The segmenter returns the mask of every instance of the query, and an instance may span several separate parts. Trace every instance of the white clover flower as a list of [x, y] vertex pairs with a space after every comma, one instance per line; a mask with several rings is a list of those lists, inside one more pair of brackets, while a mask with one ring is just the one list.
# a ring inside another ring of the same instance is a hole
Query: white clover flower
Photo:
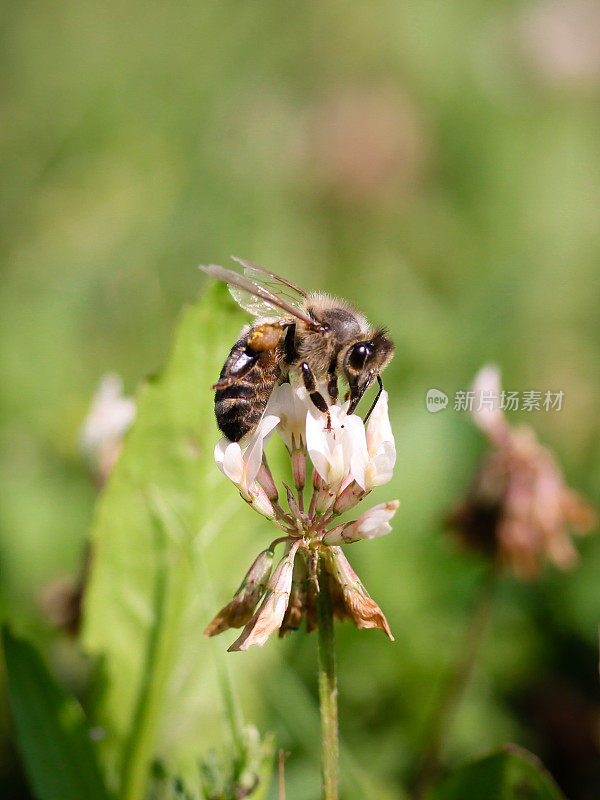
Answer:
[[80, 433], [80, 440], [82, 451], [96, 456], [107, 444], [112, 445], [120, 442], [134, 420], [136, 413], [136, 405], [134, 399], [123, 397], [123, 384], [121, 378], [115, 374], [108, 374], [103, 377], [93, 398], [91, 406]]
[[383, 390], [368, 422], [366, 432], [366, 441], [368, 452], [368, 461], [365, 468], [365, 482], [363, 486], [367, 491], [373, 488], [383, 485], [391, 480], [396, 460], [396, 454], [395, 441], [388, 415], [388, 392]]
[[117, 461], [120, 453], [124, 436], [133, 423], [136, 413], [136, 404], [134, 398], [123, 397], [123, 386], [121, 378], [115, 374], [107, 374], [102, 379], [92, 401], [90, 409], [81, 429], [79, 438], [80, 448], [92, 467], [99, 487], [104, 485]]
[[364, 472], [368, 457], [364, 424], [358, 415], [349, 415], [339, 406], [330, 406], [327, 416], [313, 407], [308, 412], [306, 419], [306, 438], [308, 453], [313, 464], [325, 484], [337, 488], [350, 476], [364, 487], [365, 479]]
[[[396, 458], [395, 443], [388, 416], [388, 393], [382, 392], [366, 428], [360, 416], [347, 413], [348, 404], [330, 403], [326, 413], [316, 409], [303, 385], [284, 383], [273, 392], [262, 419], [247, 441], [240, 443], [222, 439], [215, 448], [215, 459], [220, 470], [236, 484], [242, 497], [257, 511], [272, 520], [283, 533], [269, 546], [268, 553], [279, 543], [286, 543], [286, 553], [266, 585], [268, 563], [264, 553], [257, 561], [261, 570], [261, 581], [245, 580], [232, 601], [221, 610], [204, 632], [212, 636], [230, 627], [246, 626], [229, 650], [245, 650], [255, 644], [261, 647], [276, 629], [281, 636], [298, 627], [305, 619], [308, 632], [317, 627], [318, 568], [329, 574], [332, 606], [337, 619], [351, 619], [358, 627], [379, 628], [392, 638], [385, 616], [363, 587], [337, 545], [383, 536], [391, 531], [390, 522], [400, 503], [396, 500], [374, 506], [353, 522], [335, 525], [339, 515], [357, 506], [371, 490], [391, 480]], [[276, 429], [288, 449], [294, 490], [284, 483], [288, 510], [279, 505], [279, 493], [264, 453], [265, 442]], [[313, 462], [312, 496], [305, 506], [306, 458]], [[262, 594], [264, 599], [256, 612], [249, 617]], [[322, 396], [327, 397], [326, 387], [318, 386]]]
[[257, 511], [265, 516], [274, 517], [273, 509], [264, 489], [259, 485], [256, 479], [262, 464], [264, 444], [279, 422], [279, 417], [273, 414], [265, 414], [252, 434], [248, 442], [242, 447], [239, 442], [231, 442], [224, 436], [215, 447], [214, 455], [217, 466], [238, 488], [243, 498], [254, 506]]
[[381, 503], [365, 511], [358, 520], [338, 527], [327, 533], [323, 538], [323, 543], [329, 545], [336, 545], [354, 542], [365, 539], [371, 539], [387, 535], [392, 529], [390, 523], [400, 504], [398, 500], [394, 500]]

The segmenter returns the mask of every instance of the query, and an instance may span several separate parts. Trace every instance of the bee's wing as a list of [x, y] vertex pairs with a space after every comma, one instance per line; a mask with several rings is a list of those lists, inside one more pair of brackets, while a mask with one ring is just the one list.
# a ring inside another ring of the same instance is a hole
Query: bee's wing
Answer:
[[248, 277], [217, 265], [200, 266], [203, 271], [228, 284], [230, 292], [238, 304], [255, 316], [291, 316], [304, 322], [312, 329], [320, 329], [319, 323], [312, 319], [295, 304], [277, 295], [265, 286], [254, 281]]
[[244, 269], [244, 274], [254, 282], [262, 286], [271, 292], [283, 298], [288, 300], [295, 306], [302, 302], [307, 297], [307, 293], [299, 287], [286, 279], [258, 265], [243, 259], [232, 256], [233, 260], [239, 263]]

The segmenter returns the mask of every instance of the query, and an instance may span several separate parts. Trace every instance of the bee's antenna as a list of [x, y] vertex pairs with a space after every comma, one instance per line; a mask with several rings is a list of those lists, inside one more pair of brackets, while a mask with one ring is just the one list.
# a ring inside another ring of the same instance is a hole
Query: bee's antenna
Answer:
[[369, 410], [363, 420], [364, 424], [366, 424], [370, 416], [376, 405], [383, 390], [383, 383], [380, 375], [377, 375], [377, 380], [379, 385], [379, 389], [376, 397]]

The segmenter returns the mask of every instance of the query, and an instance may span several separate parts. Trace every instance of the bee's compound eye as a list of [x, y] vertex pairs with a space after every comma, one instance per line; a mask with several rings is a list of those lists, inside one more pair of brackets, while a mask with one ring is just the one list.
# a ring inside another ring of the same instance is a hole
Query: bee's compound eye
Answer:
[[348, 359], [348, 363], [351, 368], [355, 370], [360, 370], [363, 368], [368, 357], [372, 351], [372, 347], [366, 343], [358, 343], [351, 348]]

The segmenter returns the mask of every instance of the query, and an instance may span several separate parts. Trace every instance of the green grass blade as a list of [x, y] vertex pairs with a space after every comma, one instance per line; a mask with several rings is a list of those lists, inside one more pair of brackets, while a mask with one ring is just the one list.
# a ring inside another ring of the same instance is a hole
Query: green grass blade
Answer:
[[226, 546], [212, 548], [211, 571], [220, 570], [234, 587], [250, 559], [243, 547], [255, 549], [247, 532], [265, 523], [238, 501], [236, 489], [217, 471], [212, 450], [219, 436], [214, 420], [212, 384], [217, 378], [224, 359], [239, 332], [241, 316], [228, 297], [224, 285], [211, 287], [202, 300], [186, 310], [176, 331], [173, 352], [163, 373], [146, 384], [138, 395], [136, 421], [98, 507], [92, 533], [94, 553], [90, 580], [84, 604], [83, 642], [87, 650], [99, 658], [103, 688], [95, 708], [97, 722], [107, 733], [101, 750], [121, 798], [140, 800], [144, 795], [150, 762], [157, 756], [175, 769], [194, 768], [204, 749], [214, 744], [214, 720], [220, 713], [209, 644], [201, 634], [208, 620], [204, 587], [199, 579], [203, 549], [214, 539], [220, 542], [231, 532], [246, 531], [238, 553], [231, 554]]
[[26, 640], [16, 637], [5, 627], [2, 634], [7, 670], [10, 698], [18, 741], [29, 780], [35, 794], [41, 800], [106, 800], [107, 795], [82, 709], [75, 700], [57, 685], [37, 651]]

